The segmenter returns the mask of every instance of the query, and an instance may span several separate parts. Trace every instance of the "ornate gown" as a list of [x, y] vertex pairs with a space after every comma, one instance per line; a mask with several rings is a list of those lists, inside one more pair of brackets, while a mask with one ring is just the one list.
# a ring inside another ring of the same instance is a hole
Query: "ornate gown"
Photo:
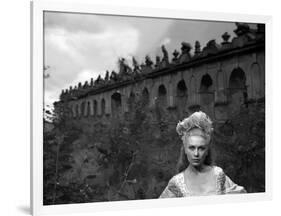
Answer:
[[213, 165], [212, 170], [215, 176], [215, 182], [216, 182], [212, 189], [201, 194], [195, 194], [193, 193], [191, 188], [189, 188], [185, 182], [187, 182], [188, 180], [185, 181], [184, 172], [185, 171], [181, 172], [173, 177], [171, 179], [159, 198], [165, 198], [182, 197], [200, 195], [217, 195], [221, 194], [238, 193], [246, 193], [246, 190], [241, 186], [239, 186], [232, 181], [223, 171], [220, 167], [214, 166]]

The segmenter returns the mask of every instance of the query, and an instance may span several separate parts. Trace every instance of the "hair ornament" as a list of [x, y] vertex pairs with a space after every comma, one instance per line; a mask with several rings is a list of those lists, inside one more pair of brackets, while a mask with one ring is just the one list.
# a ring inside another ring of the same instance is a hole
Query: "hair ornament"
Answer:
[[176, 129], [177, 133], [181, 136], [182, 136], [188, 133], [191, 129], [196, 128], [198, 128], [202, 130], [206, 135], [210, 136], [213, 130], [212, 122], [210, 118], [203, 112], [201, 111], [197, 111], [199, 112], [195, 112], [187, 118], [186, 118], [178, 123]]

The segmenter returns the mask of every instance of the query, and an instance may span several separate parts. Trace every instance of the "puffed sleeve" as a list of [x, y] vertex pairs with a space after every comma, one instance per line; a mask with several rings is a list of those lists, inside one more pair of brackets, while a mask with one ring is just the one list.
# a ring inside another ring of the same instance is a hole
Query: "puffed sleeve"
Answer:
[[225, 190], [226, 194], [230, 194], [243, 193], [247, 193], [247, 192], [244, 188], [243, 186], [240, 186], [235, 183], [226, 175], [225, 178]]
[[181, 192], [179, 187], [177, 186], [175, 177], [173, 177], [169, 182], [165, 189], [164, 190], [161, 194], [159, 198], [168, 198], [181, 197], [183, 196]]

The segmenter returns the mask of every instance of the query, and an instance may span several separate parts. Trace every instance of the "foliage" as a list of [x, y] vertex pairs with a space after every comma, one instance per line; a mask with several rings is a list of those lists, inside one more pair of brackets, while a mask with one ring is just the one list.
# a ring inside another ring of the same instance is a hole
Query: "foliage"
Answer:
[[218, 125], [216, 129], [215, 139], [214, 144], [215, 142], [216, 163], [223, 168], [226, 173], [237, 183], [244, 186], [248, 192], [265, 192], [265, 114], [263, 105], [257, 105], [250, 108], [244, 108], [238, 113], [234, 114], [232, 118], [223, 125]]
[[[168, 119], [167, 111], [162, 108], [158, 103], [154, 109], [149, 108], [143, 99], [138, 96], [130, 101], [130, 111], [125, 118], [118, 116], [108, 118], [104, 116], [70, 119], [68, 113], [63, 111], [63, 104], [57, 107], [54, 124], [55, 128], [49, 132], [44, 132], [44, 204], [76, 203], [120, 200], [158, 198], [168, 181], [174, 174], [181, 144], [180, 140], [175, 130], [176, 123]], [[249, 192], [255, 192], [264, 191], [265, 180], [264, 175], [264, 110], [260, 107], [255, 107], [251, 109], [246, 108], [235, 114], [225, 124], [216, 124], [213, 147], [216, 158], [216, 164], [222, 167], [232, 180], [246, 187]]]

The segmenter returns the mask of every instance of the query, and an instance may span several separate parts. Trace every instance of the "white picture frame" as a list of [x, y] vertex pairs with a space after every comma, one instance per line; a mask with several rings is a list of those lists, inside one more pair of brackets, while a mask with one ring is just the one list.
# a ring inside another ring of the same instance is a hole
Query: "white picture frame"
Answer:
[[[182, 198], [174, 199], [162, 199], [127, 201], [120, 201], [104, 203], [91, 203], [43, 206], [43, 120], [43, 32], [43, 15], [44, 11], [74, 12], [83, 13], [108, 14], [118, 15], [169, 18], [218, 21], [228, 21], [256, 23], [266, 23], [266, 84], [271, 78], [271, 30], [272, 20], [270, 16], [233, 14], [223, 13], [199, 12], [180, 10], [174, 10], [143, 8], [121, 7], [112, 7], [99, 5], [80, 3], [73, 3], [46, 1], [33, 1], [31, 5], [32, 19], [31, 21], [32, 25], [31, 52], [32, 50], [31, 93], [32, 98], [31, 105], [31, 111], [32, 115], [31, 124], [31, 159], [32, 163], [31, 168], [31, 207], [33, 215], [69, 213], [87, 213], [101, 211], [110, 211], [131, 209], [150, 208], [160, 208], [163, 206], [179, 206], [201, 204], [243, 202], [272, 199], [272, 163], [271, 159], [272, 153], [272, 149], [270, 145], [266, 145], [266, 193], [260, 193], [222, 196], [202, 197], [193, 197], [189, 199]], [[270, 127], [272, 121], [271, 112], [271, 100], [269, 96], [272, 92], [270, 85], [266, 85], [266, 143], [272, 143]]]

